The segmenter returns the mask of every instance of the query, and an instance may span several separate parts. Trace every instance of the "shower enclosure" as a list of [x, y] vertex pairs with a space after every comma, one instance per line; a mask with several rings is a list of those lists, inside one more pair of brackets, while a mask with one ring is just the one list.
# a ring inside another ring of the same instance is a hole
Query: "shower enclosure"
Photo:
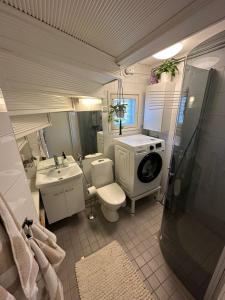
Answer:
[[218, 284], [215, 280], [214, 271], [218, 269], [218, 261], [225, 245], [225, 99], [225, 33], [222, 32], [200, 45], [191, 52], [187, 59], [182, 90], [182, 95], [177, 121], [173, 152], [171, 162], [169, 180], [161, 229], [160, 244], [164, 257], [176, 274], [196, 299], [212, 299], [208, 288], [214, 279], [214, 288]]

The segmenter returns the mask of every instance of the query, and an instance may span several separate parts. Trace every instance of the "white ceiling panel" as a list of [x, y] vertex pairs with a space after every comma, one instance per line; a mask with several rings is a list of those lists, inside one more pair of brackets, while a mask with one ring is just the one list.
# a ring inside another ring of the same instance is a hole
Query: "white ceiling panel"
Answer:
[[91, 95], [98, 92], [102, 85], [98, 82], [92, 81], [80, 75], [79, 73], [72, 77], [71, 74], [66, 73], [22, 58], [11, 54], [7, 52], [0, 51], [0, 63], [1, 69], [5, 71], [1, 73], [0, 80], [0, 85], [3, 90], [12, 90], [23, 89], [38, 90], [44, 92], [56, 93], [59, 95]]
[[[189, 37], [185, 40], [181, 41], [183, 45], [183, 48], [181, 52], [174, 57], [176, 58], [180, 58], [187, 55], [191, 50], [204, 41], [208, 39], [218, 33], [225, 30], [225, 20], [222, 21], [211, 26], [199, 32], [194, 35]], [[153, 56], [151, 56], [147, 58], [141, 61], [140, 60], [140, 64], [155, 66], [156, 66], [162, 63], [162, 60], [155, 59]]]
[[31, 16], [71, 36], [98, 49], [115, 57], [120, 55], [157, 28], [166, 22], [185, 8], [191, 3], [197, 2], [193, 0], [178, 0], [180, 1], [159, 0], [75, 0], [1, 0], [2, 2], [15, 8], [22, 12]]

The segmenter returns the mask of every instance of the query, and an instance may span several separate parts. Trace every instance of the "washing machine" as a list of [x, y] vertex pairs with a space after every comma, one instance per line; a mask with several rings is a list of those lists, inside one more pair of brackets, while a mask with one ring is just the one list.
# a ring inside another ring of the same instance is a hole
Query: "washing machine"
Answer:
[[159, 193], [161, 186], [160, 187], [163, 165], [164, 160], [165, 144], [164, 140], [144, 135], [138, 134], [139, 135], [134, 135], [115, 138], [115, 172], [116, 180], [124, 190], [129, 198], [131, 199], [131, 213], [135, 213], [135, 202], [144, 197], [153, 193]]

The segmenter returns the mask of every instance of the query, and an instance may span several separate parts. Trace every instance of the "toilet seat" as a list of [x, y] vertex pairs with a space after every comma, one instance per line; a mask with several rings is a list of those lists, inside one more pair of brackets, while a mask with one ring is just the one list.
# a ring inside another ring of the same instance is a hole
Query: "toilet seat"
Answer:
[[106, 204], [114, 206], [121, 205], [125, 202], [126, 196], [124, 192], [121, 188], [117, 183], [113, 183], [108, 185], [107, 185], [97, 189], [97, 193], [99, 196]]

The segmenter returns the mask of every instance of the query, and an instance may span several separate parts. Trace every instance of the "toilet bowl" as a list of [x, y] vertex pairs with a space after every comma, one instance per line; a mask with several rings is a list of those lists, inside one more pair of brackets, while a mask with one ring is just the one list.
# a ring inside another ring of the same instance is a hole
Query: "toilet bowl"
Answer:
[[101, 209], [104, 216], [109, 222], [115, 222], [119, 220], [118, 210], [121, 206], [125, 204], [126, 196], [123, 190], [118, 184], [114, 182], [113, 174], [113, 170], [112, 168], [113, 164], [112, 160], [107, 158], [103, 159], [96, 160], [91, 163], [91, 173], [92, 183], [96, 188], [96, 192], [98, 197], [101, 204]]
[[113, 183], [108, 185], [107, 185], [98, 189], [97, 190], [97, 194], [99, 199], [101, 203], [101, 209], [104, 216], [109, 222], [114, 222], [118, 221], [119, 217], [118, 210], [125, 202], [126, 196], [124, 192], [121, 188], [117, 183]]

